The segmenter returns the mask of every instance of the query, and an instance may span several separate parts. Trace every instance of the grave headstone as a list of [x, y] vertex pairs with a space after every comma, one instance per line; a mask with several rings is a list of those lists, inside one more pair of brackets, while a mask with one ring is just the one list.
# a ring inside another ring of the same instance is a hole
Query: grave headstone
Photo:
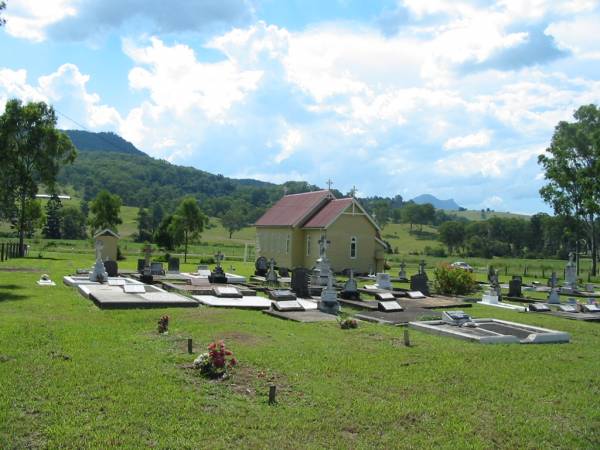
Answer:
[[402, 311], [403, 309], [401, 305], [396, 301], [382, 301], [378, 302], [378, 309], [379, 311], [388, 312], [393, 312]]
[[216, 263], [215, 269], [211, 273], [208, 278], [211, 283], [222, 284], [227, 284], [227, 279], [226, 275], [221, 266], [221, 262], [223, 259], [223, 255], [219, 250], [215, 256], [214, 256]]
[[278, 277], [277, 273], [275, 269], [275, 261], [272, 257], [269, 263], [269, 268], [266, 275], [266, 282], [267, 284], [272, 286], [276, 286], [279, 284]]
[[411, 276], [410, 283], [410, 291], [419, 291], [425, 295], [425, 296], [429, 296], [430, 294], [426, 275], [420, 274], [415, 275]]
[[548, 296], [547, 303], [552, 304], [560, 304], [560, 299], [557, 287], [557, 281], [556, 272], [552, 272], [551, 278], [550, 279], [550, 283], [551, 289]]
[[349, 279], [345, 283], [343, 289], [340, 294], [340, 298], [351, 300], [360, 300], [360, 295], [356, 281], [354, 278], [352, 269], [350, 269]]
[[577, 278], [576, 265], [574, 261], [574, 255], [571, 251], [569, 254], [569, 260], [565, 268], [565, 275], [566, 287], [565, 285], [566, 290], [571, 292], [577, 290]]
[[118, 275], [118, 265], [116, 261], [110, 260], [106, 260], [108, 261], [104, 261], [104, 266], [107, 273], [108, 277], [117, 277]]
[[403, 260], [400, 264], [400, 270], [398, 276], [399, 279], [402, 280], [407, 280], [406, 270], [405, 272], [406, 265], [404, 261]]
[[144, 256], [145, 254], [144, 263], [144, 267], [141, 272], [140, 281], [147, 284], [153, 284], [153, 277], [151, 267], [151, 260], [152, 248], [149, 244], [144, 247]]
[[152, 262], [150, 266], [150, 271], [153, 276], [158, 275], [164, 275], [165, 273], [163, 268], [163, 264], [160, 262]]
[[314, 271], [313, 276], [312, 284], [315, 286], [327, 286], [328, 280], [332, 274], [330, 263], [326, 253], [328, 247], [331, 242], [324, 237], [326, 236], [321, 236], [318, 242], [319, 244], [319, 257], [316, 262], [317, 263]]
[[90, 281], [102, 283], [107, 281], [108, 277], [105, 268], [101, 255], [103, 243], [97, 239], [96, 244], [96, 261], [91, 272], [90, 272], [88, 277]]
[[513, 276], [513, 277], [509, 282], [509, 289], [508, 296], [511, 297], [522, 297], [522, 278], [519, 276]]
[[428, 281], [428, 277], [425, 270], [426, 264], [424, 260], [421, 260], [419, 264], [419, 274], [422, 275], [425, 280]]
[[137, 273], [142, 273], [146, 265], [145, 264], [145, 259], [137, 259]]
[[594, 304], [583, 304], [581, 307], [583, 312], [592, 313], [600, 313], [600, 308], [598, 305]]
[[467, 314], [464, 311], [458, 310], [454, 311], [442, 311], [442, 321], [448, 324], [458, 326], [464, 326], [465, 324], [472, 323], [472, 318]]
[[168, 261], [168, 273], [179, 273], [180, 271], [180, 262], [179, 258], [175, 257], [171, 257]]
[[393, 288], [391, 282], [390, 275], [387, 273], [377, 273], [376, 276], [376, 284], [379, 289], [390, 290], [394, 289]]
[[310, 270], [300, 267], [292, 270], [291, 287], [292, 291], [300, 298], [310, 298], [310, 291], [309, 287], [310, 279]]
[[255, 263], [255, 275], [258, 276], [266, 276], [269, 266], [267, 258], [263, 256], [259, 256], [261, 257], [258, 257]]
[[280, 277], [286, 277], [286, 278], [290, 276], [289, 269], [285, 268], [286, 267], [282, 267], [278, 269], [278, 273]]
[[329, 314], [338, 315], [340, 310], [340, 305], [337, 299], [337, 292], [333, 286], [333, 278], [330, 273], [330, 275], [328, 278], [327, 286], [322, 290], [320, 300], [318, 306], [319, 310]]

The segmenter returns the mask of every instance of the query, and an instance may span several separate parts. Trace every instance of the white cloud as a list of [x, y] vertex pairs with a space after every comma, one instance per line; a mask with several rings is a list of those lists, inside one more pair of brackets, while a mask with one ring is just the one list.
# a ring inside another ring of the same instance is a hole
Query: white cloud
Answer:
[[514, 173], [515, 170], [521, 168], [530, 160], [543, 152], [543, 149], [535, 148], [515, 151], [490, 151], [478, 153], [470, 152], [465, 152], [460, 154], [437, 160], [434, 165], [435, 171], [443, 175], [451, 177], [461, 177], [480, 176], [490, 178], [499, 178], [506, 177]]
[[278, 141], [281, 147], [281, 151], [275, 156], [274, 161], [278, 164], [287, 159], [296, 151], [302, 140], [302, 134], [299, 129], [289, 128], [286, 132], [284, 136]]
[[490, 142], [490, 132], [486, 130], [483, 130], [476, 133], [471, 134], [463, 136], [454, 137], [449, 139], [444, 143], [443, 148], [447, 150], [464, 149], [464, 148], [481, 147], [487, 146]]
[[600, 44], [597, 37], [600, 21], [600, 14], [592, 14], [552, 23], [548, 26], [546, 31], [557, 39], [560, 44], [565, 47], [576, 53], [579, 57], [593, 59], [600, 59]]
[[504, 202], [503, 198], [497, 195], [493, 195], [493, 196], [488, 197], [482, 202], [481, 206], [484, 208], [497, 209], [502, 206]]
[[77, 13], [77, 9], [75, 7], [76, 1], [70, 0], [46, 0], [42, 1], [32, 0], [21, 0], [17, 2], [10, 1], [8, 2], [5, 16], [6, 20], [6, 32], [12, 36], [39, 42], [46, 39], [46, 28], [49, 26]]

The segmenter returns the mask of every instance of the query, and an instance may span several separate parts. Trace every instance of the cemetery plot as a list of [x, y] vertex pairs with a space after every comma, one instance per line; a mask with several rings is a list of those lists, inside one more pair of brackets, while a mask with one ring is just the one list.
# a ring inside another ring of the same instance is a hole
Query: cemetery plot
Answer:
[[332, 314], [322, 312], [316, 309], [316, 303], [315, 305], [315, 309], [302, 311], [289, 311], [265, 310], [263, 313], [276, 317], [288, 320], [305, 323], [322, 322], [332, 322], [337, 321], [337, 316]]
[[410, 322], [409, 326], [419, 330], [443, 336], [451, 337], [485, 344], [504, 343], [538, 344], [545, 343], [568, 343], [571, 336], [567, 333], [533, 326], [490, 318], [480, 319], [457, 320], [453, 322], [445, 317], [444, 320], [417, 322]]
[[174, 293], [165, 291], [157, 286], [138, 284], [125, 284], [121, 286], [112, 286], [108, 284], [82, 284], [77, 287], [80, 293], [94, 302], [99, 308], [138, 308], [161, 307], [193, 307], [198, 306], [198, 302], [187, 297]]
[[440, 313], [423, 308], [417, 307], [409, 307], [411, 308], [406, 308], [402, 311], [386, 312], [377, 310], [360, 312], [354, 315], [355, 318], [376, 323], [392, 325], [401, 325], [406, 324], [412, 321], [420, 320], [421, 317], [439, 317]]

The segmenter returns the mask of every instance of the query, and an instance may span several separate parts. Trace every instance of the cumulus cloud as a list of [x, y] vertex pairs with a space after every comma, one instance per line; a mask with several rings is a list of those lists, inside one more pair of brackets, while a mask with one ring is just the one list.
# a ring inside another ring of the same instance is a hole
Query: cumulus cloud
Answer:
[[220, 26], [238, 26], [247, 22], [253, 16], [253, 8], [248, 0], [171, 0], [167, 2], [159, 0], [46, 0], [42, 2], [31, 0], [24, 0], [14, 6], [10, 1], [7, 10], [7, 30], [12, 36], [40, 41], [50, 37], [69, 40], [82, 40], [94, 37], [136, 21], [142, 23], [146, 32], [159, 33], [194, 31], [205, 31]]
[[444, 143], [443, 148], [447, 150], [464, 149], [464, 148], [481, 147], [487, 146], [490, 142], [490, 134], [487, 130], [483, 130], [476, 133], [470, 134], [463, 136], [454, 137], [449, 139]]
[[275, 157], [274, 160], [278, 164], [287, 159], [296, 151], [298, 147], [302, 140], [302, 134], [299, 129], [289, 128], [284, 135], [278, 142], [280, 144], [281, 150]]

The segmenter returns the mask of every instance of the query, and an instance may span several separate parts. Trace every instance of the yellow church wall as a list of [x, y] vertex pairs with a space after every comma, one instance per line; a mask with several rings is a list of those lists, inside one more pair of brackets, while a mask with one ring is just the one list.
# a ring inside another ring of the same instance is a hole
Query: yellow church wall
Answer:
[[269, 259], [273, 258], [278, 266], [288, 268], [292, 267], [292, 237], [293, 231], [291, 227], [257, 227], [256, 235], [257, 243], [260, 250], [259, 255]]

